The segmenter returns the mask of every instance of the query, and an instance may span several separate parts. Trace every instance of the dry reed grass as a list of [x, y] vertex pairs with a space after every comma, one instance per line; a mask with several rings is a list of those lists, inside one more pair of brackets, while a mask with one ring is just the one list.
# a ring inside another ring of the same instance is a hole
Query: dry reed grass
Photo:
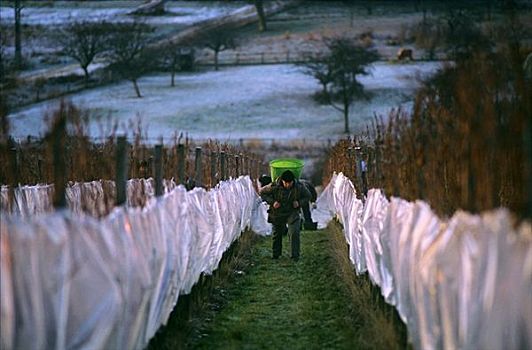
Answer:
[[330, 232], [330, 244], [331, 254], [334, 258], [337, 274], [344, 282], [350, 294], [353, 304], [352, 306], [355, 320], [360, 330], [358, 343], [364, 345], [363, 348], [382, 349], [405, 349], [410, 347], [407, 344], [407, 332], [405, 324], [401, 321], [395, 309], [390, 305], [385, 302], [378, 287], [373, 285], [367, 275], [356, 276], [353, 271], [353, 267], [346, 252], [348, 251], [341, 225], [336, 222], [332, 222], [327, 228]]

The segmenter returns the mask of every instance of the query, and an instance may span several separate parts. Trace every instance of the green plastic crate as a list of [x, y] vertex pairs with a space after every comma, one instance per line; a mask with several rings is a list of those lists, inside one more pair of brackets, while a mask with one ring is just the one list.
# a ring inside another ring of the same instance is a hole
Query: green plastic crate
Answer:
[[272, 181], [275, 182], [279, 176], [281, 176], [284, 171], [289, 170], [293, 173], [296, 178], [299, 179], [301, 175], [304, 164], [302, 160], [290, 158], [282, 158], [280, 159], [275, 159], [269, 162], [270, 168]]

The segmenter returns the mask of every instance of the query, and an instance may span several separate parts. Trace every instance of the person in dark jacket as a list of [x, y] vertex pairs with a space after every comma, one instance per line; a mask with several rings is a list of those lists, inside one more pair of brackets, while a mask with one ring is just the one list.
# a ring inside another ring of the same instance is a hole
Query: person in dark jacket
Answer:
[[283, 232], [288, 228], [288, 233], [291, 238], [291, 258], [295, 260], [299, 260], [300, 252], [301, 207], [310, 200], [311, 195], [307, 188], [295, 178], [294, 174], [290, 170], [286, 170], [275, 182], [261, 188], [260, 193], [261, 198], [269, 204], [270, 208], [268, 212], [268, 221], [273, 225], [272, 242], [272, 258], [277, 259], [281, 256], [282, 250], [282, 240]]
[[260, 176], [258, 180], [259, 183], [258, 188], [259, 186], [259, 192], [262, 187], [263, 187], [270, 184], [272, 181], [271, 177], [268, 175], [264, 174]]

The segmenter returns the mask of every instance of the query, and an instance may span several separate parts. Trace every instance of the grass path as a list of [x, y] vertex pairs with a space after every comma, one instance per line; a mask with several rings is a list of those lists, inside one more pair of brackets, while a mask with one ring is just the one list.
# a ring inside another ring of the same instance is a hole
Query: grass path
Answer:
[[234, 280], [227, 286], [218, 288], [201, 325], [193, 334], [187, 348], [202, 349], [344, 349], [373, 348], [367, 344], [360, 344], [359, 327], [361, 323], [357, 318], [348, 289], [338, 274], [339, 268], [331, 253], [330, 235], [329, 231], [303, 231], [301, 238], [302, 250], [299, 262], [293, 262], [289, 257], [289, 241], [284, 237], [283, 256], [278, 260], [271, 260], [271, 237], [261, 238], [253, 247], [249, 263], [244, 271], [237, 271]]

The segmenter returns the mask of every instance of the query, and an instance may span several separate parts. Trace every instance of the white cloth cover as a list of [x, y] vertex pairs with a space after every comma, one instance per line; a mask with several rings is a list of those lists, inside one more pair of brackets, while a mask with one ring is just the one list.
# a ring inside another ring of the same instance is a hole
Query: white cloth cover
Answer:
[[382, 294], [386, 301], [396, 307], [400, 316], [407, 326], [410, 340], [416, 349], [521, 349], [532, 348], [532, 225], [528, 222], [522, 223], [517, 229], [512, 226], [512, 216], [506, 209], [500, 209], [477, 215], [472, 215], [461, 211], [457, 212], [448, 220], [441, 220], [432, 211], [427, 203], [420, 201], [412, 203], [395, 197], [388, 201], [380, 190], [373, 189], [369, 191], [364, 205], [356, 196], [354, 188], [349, 179], [340, 173], [333, 175], [330, 182], [317, 200], [317, 209], [313, 211], [313, 218], [323, 228], [335, 215], [343, 225], [346, 241], [350, 247], [349, 254], [357, 273], [367, 272], [372, 282], [380, 286]]
[[[85, 213], [97, 218], [107, 215], [113, 208], [116, 195], [115, 182], [107, 180], [70, 183], [66, 188], [65, 195], [68, 208], [75, 213]], [[53, 205], [54, 185], [36, 185], [34, 186], [19, 186], [14, 189], [14, 201], [9, 201], [9, 186], [0, 187], [0, 211], [4, 215], [14, 215], [28, 217], [53, 212]], [[127, 197], [126, 207], [144, 206], [155, 199], [155, 182], [152, 177], [148, 179], [129, 179], [126, 185]], [[177, 186], [174, 181], [164, 179], [163, 182], [164, 194], [169, 192]]]
[[[38, 186], [19, 188], [16, 213], [2, 212], [0, 223], [1, 275], [0, 344], [2, 349], [143, 349], [160, 326], [165, 324], [180, 295], [189, 292], [202, 273], [210, 274], [217, 268], [223, 254], [248, 226], [266, 227], [265, 217], [260, 217], [251, 225], [252, 212], [260, 200], [248, 176], [222, 182], [210, 192], [200, 188], [187, 192], [183, 186], [170, 185], [163, 198], [152, 197], [150, 180], [131, 180], [127, 192], [145, 194], [146, 206], [132, 208], [127, 206], [116, 208], [109, 215], [98, 220], [91, 216], [82, 214], [80, 201], [90, 193], [88, 203], [92, 203], [95, 213], [100, 209], [101, 182], [73, 185], [69, 194], [71, 209], [46, 214], [50, 188], [42, 189]], [[38, 192], [47, 199], [39, 198]]]

